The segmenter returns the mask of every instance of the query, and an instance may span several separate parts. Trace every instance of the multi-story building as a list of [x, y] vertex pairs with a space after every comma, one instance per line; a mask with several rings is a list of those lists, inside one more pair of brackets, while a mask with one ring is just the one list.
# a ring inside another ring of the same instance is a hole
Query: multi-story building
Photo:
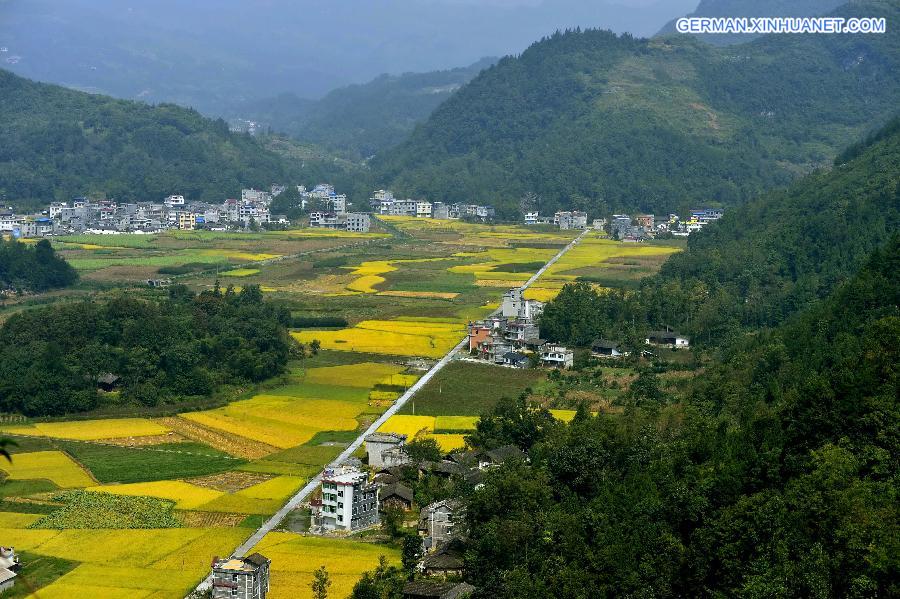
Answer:
[[443, 219], [445, 220], [450, 218], [450, 206], [442, 202], [434, 202], [432, 205], [432, 217], [435, 219]]
[[450, 541], [458, 534], [457, 523], [462, 521], [465, 513], [463, 504], [459, 501], [454, 499], [449, 499], [435, 502], [423, 508], [420, 512], [418, 530], [423, 539], [426, 550], [430, 551]]
[[418, 218], [432, 218], [432, 205], [430, 202], [422, 201], [417, 201], [415, 208], [415, 216]]
[[653, 229], [655, 225], [655, 216], [651, 214], [640, 214], [642, 215], [637, 215], [635, 219], [638, 226], [643, 228], [648, 231]]
[[179, 208], [185, 206], [185, 199], [183, 195], [169, 195], [163, 202], [166, 207], [170, 208]]
[[196, 226], [196, 215], [190, 211], [179, 211], [176, 215], [176, 225], [179, 230], [194, 230]]
[[569, 369], [573, 367], [574, 363], [574, 351], [560, 345], [550, 344], [546, 344], [541, 347], [540, 356], [540, 362], [544, 365], [562, 369]]
[[258, 553], [254, 553], [244, 558], [213, 559], [212, 568], [212, 599], [265, 599], [269, 589], [269, 573], [271, 560]]
[[514, 288], [506, 292], [501, 301], [501, 315], [506, 318], [537, 319], [541, 314], [544, 307], [544, 303], [536, 300], [529, 300], [525, 299], [521, 288]]
[[259, 202], [268, 205], [272, 199], [272, 193], [251, 188], [249, 189], [242, 189], [241, 196], [241, 200], [244, 202]]
[[[376, 432], [366, 437], [365, 441], [369, 467], [379, 468], [386, 465], [385, 454], [403, 446], [406, 442], [407, 436], [402, 434], [390, 433], [380, 433]], [[388, 460], [393, 462], [393, 459]]]
[[379, 523], [378, 498], [377, 486], [368, 480], [368, 475], [354, 468], [343, 468], [339, 470], [326, 469], [322, 480], [321, 491], [321, 504], [318, 508], [318, 514], [314, 514], [314, 524], [325, 530], [355, 530]]
[[530, 212], [526, 212], [524, 216], [524, 224], [527, 226], [534, 225], [538, 224], [539, 212], [535, 211]]
[[582, 230], [587, 228], [587, 214], [580, 211], [562, 211], [556, 213], [554, 217], [554, 222], [563, 230], [575, 229]]
[[369, 232], [371, 222], [369, 214], [363, 213], [348, 213], [345, 215], [346, 231], [365, 233]]

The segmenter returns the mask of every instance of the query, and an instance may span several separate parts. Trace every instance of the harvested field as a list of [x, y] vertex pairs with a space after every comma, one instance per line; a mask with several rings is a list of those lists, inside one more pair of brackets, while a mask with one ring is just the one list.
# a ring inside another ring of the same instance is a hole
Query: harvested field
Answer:
[[155, 421], [170, 428], [186, 438], [197, 441], [234, 456], [252, 460], [257, 459], [278, 451], [278, 448], [234, 434], [204, 426], [193, 421], [178, 417], [157, 418]]
[[223, 492], [231, 493], [242, 490], [261, 483], [273, 478], [271, 475], [237, 471], [233, 471], [189, 479], [185, 482], [198, 486]]

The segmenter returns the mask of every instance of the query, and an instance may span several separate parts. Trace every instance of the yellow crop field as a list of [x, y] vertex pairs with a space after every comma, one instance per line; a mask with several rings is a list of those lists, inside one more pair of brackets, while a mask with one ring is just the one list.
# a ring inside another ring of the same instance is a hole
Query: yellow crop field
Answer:
[[277, 476], [277, 477], [234, 493], [222, 494], [217, 498], [199, 508], [202, 511], [210, 511], [234, 513], [259, 514], [267, 515], [275, 512], [283, 505], [285, 501], [305, 484], [306, 479], [294, 476]]
[[259, 269], [245, 268], [240, 268], [222, 272], [219, 276], [226, 277], [245, 277], [255, 275], [261, 271]]
[[380, 296], [413, 298], [430, 299], [453, 299], [460, 295], [459, 293], [453, 292], [441, 292], [419, 291], [396, 291], [390, 290], [388, 291], [381, 291], [376, 294]]
[[461, 449], [465, 447], [465, 435], [461, 434], [430, 434], [426, 437], [436, 440], [440, 448], [444, 452], [449, 452], [457, 449]]
[[554, 299], [559, 293], [561, 288], [552, 288], [544, 286], [541, 287], [531, 286], [525, 290], [524, 295], [525, 299], [535, 300], [543, 302], [548, 302]]
[[220, 528], [218, 529], [201, 529], [202, 534], [196, 536], [167, 555], [161, 556], [149, 566], [155, 569], [180, 570], [184, 567], [204, 574], [208, 573], [211, 557], [230, 555], [234, 548], [244, 541], [248, 535], [247, 529], [239, 528]]
[[385, 233], [367, 233], [353, 232], [342, 230], [336, 230], [316, 228], [307, 228], [303, 229], [293, 229], [285, 231], [279, 231], [277, 235], [292, 238], [297, 237], [324, 238], [387, 238], [392, 235]]
[[566, 272], [576, 269], [591, 266], [598, 266], [602, 267], [604, 262], [613, 258], [622, 258], [648, 256], [664, 256], [679, 252], [679, 248], [665, 246], [618, 242], [604, 238], [587, 237], [574, 247], [544, 273], [541, 279], [560, 280], [574, 280], [575, 276]]
[[421, 376], [417, 374], [392, 374], [383, 378], [378, 381], [379, 384], [387, 385], [408, 387], [413, 385]]
[[354, 327], [337, 331], [303, 331], [291, 333], [300, 343], [307, 343], [317, 338], [325, 349], [410, 356], [441, 357], [461, 340], [466, 331], [463, 324], [438, 323], [422, 321], [376, 320], [367, 320], [359, 323]]
[[244, 251], [225, 249], [206, 249], [202, 250], [198, 250], [199, 254], [204, 256], [221, 257], [234, 260], [251, 261], [257, 261], [273, 259], [281, 256], [278, 254], [242, 252]]
[[550, 411], [553, 416], [558, 420], [568, 423], [575, 417], [576, 411], [574, 410], [563, 410], [551, 409]]
[[474, 430], [479, 419], [477, 416], [436, 416], [435, 429], [438, 430], [460, 430]]
[[125, 567], [85, 563], [78, 566], [40, 591], [40, 597], [73, 597], [78, 596], [89, 597], [146, 597], [156, 592], [162, 592], [161, 596], [182, 597], [196, 585], [198, 576], [196, 571], [181, 571], [173, 569], [164, 572], [151, 568]]
[[13, 513], [12, 512], [0, 512], [0, 529], [5, 528], [25, 528], [29, 525], [43, 516], [43, 514]]
[[433, 432], [435, 428], [435, 417], [431, 416], [399, 415], [394, 415], [378, 428], [378, 432], [383, 432], [403, 434], [410, 440], [423, 430], [427, 433]]
[[167, 433], [168, 429], [150, 420], [142, 418], [123, 418], [119, 419], [108, 419], [65, 422], [39, 423], [28, 425], [1, 427], [0, 431], [11, 434], [17, 434], [50, 437], [75, 440], [96, 440], [110, 438], [159, 435]]
[[327, 367], [313, 368], [305, 371], [304, 382], [364, 388], [369, 388], [380, 382], [403, 376], [399, 373], [403, 370], [402, 366], [391, 364], [367, 362], [357, 364]]
[[41, 451], [16, 454], [13, 462], [0, 461], [0, 468], [8, 473], [10, 479], [18, 480], [35, 479], [48, 479], [63, 488], [73, 488], [90, 486], [95, 483], [82, 468], [64, 453], [60, 451]]
[[120, 567], [142, 567], [169, 555], [209, 532], [209, 529], [179, 528], [166, 529], [137, 529], [121, 530], [99, 529], [95, 530], [25, 531], [19, 532], [48, 532], [52, 535], [35, 543], [13, 535], [12, 540], [18, 541], [15, 546], [43, 554], [82, 562], [102, 564], [114, 564]]
[[320, 431], [343, 430], [355, 430], [359, 424], [355, 419], [365, 406], [361, 403], [327, 399], [312, 399], [288, 396], [259, 395], [247, 400], [239, 401], [211, 411], [184, 413], [182, 417], [213, 429], [220, 430], [284, 449], [305, 443]]
[[275, 532], [267, 534], [252, 551], [258, 551], [272, 560], [271, 590], [268, 597], [272, 599], [290, 599], [311, 597], [310, 585], [313, 571], [324, 565], [332, 581], [329, 596], [345, 597], [350, 594], [354, 585], [363, 572], [374, 569], [383, 554], [391, 564], [399, 564], [400, 558], [399, 551], [392, 547], [348, 540], [304, 536], [292, 533]]
[[141, 496], [148, 496], [171, 500], [175, 502], [177, 508], [188, 510], [196, 509], [222, 495], [222, 492], [176, 480], [163, 480], [150, 482], [99, 486], [89, 488], [88, 490], [122, 495]]

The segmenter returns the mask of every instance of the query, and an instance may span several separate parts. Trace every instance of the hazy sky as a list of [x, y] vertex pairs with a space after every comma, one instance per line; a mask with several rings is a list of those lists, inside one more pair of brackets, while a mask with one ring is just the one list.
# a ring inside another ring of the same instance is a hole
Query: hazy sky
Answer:
[[316, 98], [339, 85], [366, 81], [379, 74], [440, 69], [466, 65], [482, 57], [518, 53], [540, 37], [564, 27], [600, 27], [649, 37], [672, 18], [693, 11], [698, 0], [0, 0], [0, 46], [9, 49], [0, 56], [0, 66], [33, 78], [124, 97], [175, 101], [211, 110], [238, 99], [270, 96], [287, 91]]

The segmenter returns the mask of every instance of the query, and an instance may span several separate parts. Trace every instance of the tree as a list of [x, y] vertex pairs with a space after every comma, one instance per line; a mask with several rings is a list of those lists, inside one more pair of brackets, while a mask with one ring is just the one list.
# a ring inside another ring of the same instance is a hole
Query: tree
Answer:
[[332, 584], [330, 577], [324, 565], [323, 565], [314, 571], [313, 575], [313, 579], [310, 585], [314, 599], [327, 599], [328, 595], [329, 589]]
[[433, 438], [422, 438], [415, 439], [405, 445], [404, 450], [411, 462], [416, 463], [427, 461], [437, 462], [441, 460], [443, 454], [437, 441]]
[[402, 553], [402, 567], [409, 580], [413, 579], [419, 561], [423, 552], [423, 539], [416, 534], [406, 534], [403, 540]]

